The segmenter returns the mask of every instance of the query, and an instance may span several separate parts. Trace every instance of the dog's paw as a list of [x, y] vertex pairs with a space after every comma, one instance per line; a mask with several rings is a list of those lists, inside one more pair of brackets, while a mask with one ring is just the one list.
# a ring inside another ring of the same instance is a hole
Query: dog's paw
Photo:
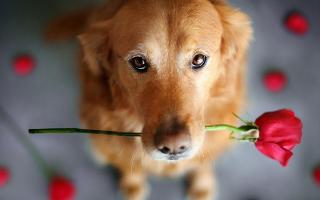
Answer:
[[212, 191], [209, 189], [205, 188], [201, 189], [200, 188], [196, 189], [190, 189], [188, 195], [188, 200], [213, 200], [213, 198]]
[[135, 171], [131, 172], [128, 172], [122, 173], [122, 177], [120, 179], [120, 188], [123, 194], [125, 200], [145, 200], [148, 194], [149, 190], [149, 188], [147, 184], [146, 183], [145, 176], [141, 173], [138, 172], [140, 171]]
[[125, 185], [121, 188], [125, 198], [123, 199], [128, 200], [145, 200], [149, 193], [149, 187], [146, 185], [133, 184], [131, 185]]
[[191, 200], [211, 200], [215, 199], [216, 192], [215, 191], [215, 182], [213, 176], [212, 170], [210, 165], [205, 165], [207, 166], [197, 168], [197, 169], [190, 174], [189, 173], [188, 186], [188, 199]]

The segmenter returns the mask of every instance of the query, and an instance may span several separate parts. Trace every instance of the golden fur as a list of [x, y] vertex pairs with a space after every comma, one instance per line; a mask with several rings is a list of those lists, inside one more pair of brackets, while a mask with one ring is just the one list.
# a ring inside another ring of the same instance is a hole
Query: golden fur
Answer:
[[[112, 0], [104, 6], [74, 13], [56, 20], [49, 28], [46, 36], [51, 40], [65, 38], [78, 35], [82, 48], [80, 70], [82, 94], [81, 118], [86, 128], [107, 130], [143, 132], [142, 138], [133, 138], [99, 135], [90, 136], [94, 154], [104, 163], [109, 163], [121, 171], [120, 186], [129, 200], [145, 199], [145, 178], [149, 173], [165, 176], [187, 173], [190, 181], [189, 192], [190, 199], [211, 199], [214, 192], [211, 162], [230, 145], [227, 132], [204, 133], [204, 125], [223, 123], [235, 124], [236, 120], [232, 113], [239, 113], [242, 106], [245, 89], [244, 81], [246, 54], [252, 32], [249, 18], [238, 10], [231, 7], [223, 0], [136, 0], [116, 1]], [[173, 115], [189, 126], [194, 152], [190, 158], [173, 162], [154, 160], [150, 153], [153, 148], [154, 130], [162, 123], [166, 123]], [[145, 74], [138, 74], [128, 66], [127, 58], [131, 55], [144, 53], [152, 62], [152, 68]], [[203, 51], [209, 55], [210, 59], [206, 67], [195, 73], [187, 64], [195, 51]]]

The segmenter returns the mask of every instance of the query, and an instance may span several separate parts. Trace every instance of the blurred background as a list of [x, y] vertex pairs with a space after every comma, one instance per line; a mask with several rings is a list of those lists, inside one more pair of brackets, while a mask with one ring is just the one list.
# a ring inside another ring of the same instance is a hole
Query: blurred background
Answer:
[[[79, 46], [76, 40], [54, 44], [46, 44], [43, 39], [44, 28], [53, 18], [73, 10], [103, 3], [103, 0], [75, 0], [71, 1], [57, 0], [1, 0], [0, 7], [0, 165], [10, 171], [10, 181], [4, 186], [0, 187], [0, 200], [43, 200], [48, 198], [47, 183], [33, 159], [18, 139], [16, 134], [24, 134], [31, 139], [47, 162], [72, 181], [77, 189], [76, 200], [112, 200], [121, 198], [117, 185], [117, 176], [111, 167], [99, 167], [93, 161], [88, 152], [88, 145], [85, 136], [71, 135], [27, 135], [28, 128], [52, 127], [79, 127], [79, 86], [76, 65], [76, 57]], [[218, 200], [320, 200], [320, 188], [314, 181], [313, 170], [320, 162], [320, 122], [319, 118], [320, 104], [320, 11], [320, 1], [316, 0], [232, 0], [231, 3], [251, 16], [255, 32], [249, 55], [248, 83], [248, 108], [242, 116], [247, 119], [253, 119], [265, 111], [288, 107], [294, 109], [304, 122], [304, 135], [302, 144], [295, 149], [295, 154], [288, 167], [284, 168], [274, 161], [267, 158], [254, 149], [254, 145], [240, 144], [226, 153], [215, 163], [218, 182]], [[150, 177], [151, 193], [148, 200], [176, 200], [185, 199], [183, 179], [165, 179], [157, 177]], [[8, 123], [8, 114], [16, 124]], [[277, 71], [265, 75], [272, 70]]]

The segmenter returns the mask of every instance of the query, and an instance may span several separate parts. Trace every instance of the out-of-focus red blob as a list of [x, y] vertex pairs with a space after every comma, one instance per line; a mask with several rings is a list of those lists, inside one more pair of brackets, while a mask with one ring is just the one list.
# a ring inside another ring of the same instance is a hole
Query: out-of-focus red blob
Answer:
[[26, 76], [30, 74], [31, 74], [35, 67], [35, 62], [34, 58], [30, 55], [22, 55], [15, 57], [13, 61], [13, 67], [15, 74], [19, 75], [20, 76]]
[[52, 200], [71, 200], [75, 199], [75, 196], [76, 190], [72, 182], [64, 177], [60, 176], [54, 176], [51, 180], [49, 187], [49, 199]]
[[263, 81], [265, 86], [268, 91], [273, 92], [280, 92], [284, 89], [287, 84], [287, 78], [285, 74], [283, 72], [279, 71], [270, 71], [264, 75]]
[[297, 11], [291, 11], [287, 16], [284, 23], [286, 27], [289, 31], [298, 35], [303, 35], [308, 32], [309, 28], [309, 23], [305, 16], [301, 13]]
[[9, 181], [10, 177], [10, 172], [7, 168], [3, 167], [0, 166], [0, 188], [4, 187]]
[[313, 172], [313, 176], [314, 180], [320, 188], [320, 165], [316, 167]]

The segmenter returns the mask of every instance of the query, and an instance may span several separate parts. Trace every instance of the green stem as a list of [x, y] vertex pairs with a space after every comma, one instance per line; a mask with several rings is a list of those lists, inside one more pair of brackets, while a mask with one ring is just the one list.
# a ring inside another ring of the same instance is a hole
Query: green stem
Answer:
[[[114, 131], [94, 130], [89, 129], [69, 128], [47, 128], [45, 129], [29, 129], [29, 133], [32, 134], [63, 134], [70, 133], [89, 134], [102, 134], [118, 136], [123, 136], [132, 137], [141, 136], [141, 133], [133, 132], [118, 132]], [[233, 132], [237, 132], [242, 131], [241, 129], [233, 126], [224, 124], [219, 124], [221, 125], [213, 125], [207, 126], [205, 127], [207, 131], [217, 131], [228, 130]]]
[[240, 132], [243, 130], [239, 128], [231, 125], [223, 124], [219, 124], [217, 125], [210, 125], [205, 127], [206, 131], [224, 131], [226, 130], [234, 132]]
[[119, 132], [113, 131], [95, 130], [86, 129], [72, 128], [48, 128], [46, 129], [29, 129], [29, 133], [32, 134], [45, 134], [49, 133], [54, 134], [76, 133], [85, 134], [102, 134], [120, 136], [126, 136], [130, 137], [141, 136], [141, 133], [129, 132]]

